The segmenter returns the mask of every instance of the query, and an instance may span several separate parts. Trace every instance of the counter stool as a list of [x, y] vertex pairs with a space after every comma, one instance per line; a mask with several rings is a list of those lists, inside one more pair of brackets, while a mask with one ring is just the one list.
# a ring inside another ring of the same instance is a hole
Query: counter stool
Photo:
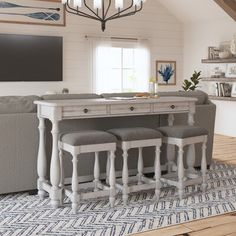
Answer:
[[[160, 160], [160, 147], [162, 143], [162, 134], [155, 130], [147, 128], [138, 127], [134, 128], [126, 128], [112, 129], [107, 131], [117, 137], [118, 142], [117, 146], [123, 150], [123, 160], [122, 181], [122, 185], [117, 185], [122, 191], [123, 196], [123, 201], [124, 205], [127, 205], [128, 197], [128, 193], [132, 192], [154, 188], [155, 188], [155, 194], [158, 201], [159, 198], [161, 185], [160, 180], [161, 173]], [[155, 180], [149, 179], [143, 176], [143, 160], [142, 151], [143, 147], [149, 147], [154, 145], [155, 149], [155, 161], [154, 165], [155, 173]], [[139, 153], [138, 158], [138, 163], [137, 167], [138, 171], [137, 177], [138, 179], [138, 185], [133, 185], [129, 186], [128, 161], [128, 150], [133, 148], [138, 148]]]
[[[65, 189], [66, 196], [68, 196], [72, 203], [72, 210], [76, 213], [78, 205], [81, 199], [86, 199], [90, 198], [106, 196], [110, 195], [110, 199], [109, 197], [111, 207], [114, 206], [116, 190], [115, 189], [115, 185], [116, 181], [115, 176], [115, 170], [114, 161], [115, 157], [114, 153], [116, 149], [116, 137], [109, 133], [102, 131], [92, 130], [87, 131], [83, 131], [65, 134], [61, 135], [59, 143], [61, 166], [62, 167], [62, 162], [63, 150], [69, 152], [72, 156], [73, 171], [72, 172], [72, 190]], [[94, 175], [94, 183], [91, 184], [94, 186], [94, 192], [79, 193], [79, 189], [78, 174], [77, 165], [79, 157], [79, 154], [86, 153], [90, 153], [95, 152]], [[109, 155], [110, 162], [110, 169], [109, 178], [110, 188], [102, 184], [99, 179], [100, 172], [99, 161], [99, 151], [107, 151]], [[62, 176], [61, 187], [64, 187], [64, 179]], [[63, 177], [63, 168], [62, 170], [62, 175]]]
[[[202, 190], [205, 191], [206, 189], [206, 172], [207, 168], [206, 159], [206, 145], [207, 141], [208, 131], [204, 128], [193, 126], [172, 126], [168, 127], [160, 127], [158, 130], [164, 135], [163, 142], [169, 145], [174, 145], [178, 147], [177, 169], [177, 173], [170, 173], [162, 176], [161, 180], [169, 184], [177, 187], [178, 189], [180, 199], [183, 199], [184, 189], [187, 186], [197, 184], [202, 184]], [[189, 145], [198, 143], [202, 143], [202, 149], [201, 170], [200, 174], [193, 173], [184, 169], [183, 156], [184, 154], [183, 147]]]

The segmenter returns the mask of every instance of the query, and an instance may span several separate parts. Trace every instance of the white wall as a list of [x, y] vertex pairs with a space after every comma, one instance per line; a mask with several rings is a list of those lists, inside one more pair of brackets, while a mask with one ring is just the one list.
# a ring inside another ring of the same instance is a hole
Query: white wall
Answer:
[[203, 64], [201, 63], [201, 59], [208, 57], [208, 46], [219, 46], [220, 42], [230, 41], [236, 32], [236, 22], [227, 16], [226, 18], [217, 20], [201, 21], [185, 24], [184, 31], [184, 78], [188, 78], [194, 70], [201, 70], [205, 75], [209, 73], [209, 65]]
[[[36, 94], [40, 95], [51, 90], [59, 92], [64, 87], [69, 88], [71, 93], [80, 92], [91, 92], [91, 81], [89, 65], [89, 52], [84, 35], [132, 37], [145, 38], [150, 40], [152, 59], [152, 76], [155, 76], [155, 62], [157, 59], [166, 60], [177, 60], [177, 80], [181, 82], [183, 75], [183, 25], [161, 5], [157, 2], [152, 0], [145, 3], [144, 10], [137, 15], [112, 22], [108, 22], [105, 33], [101, 32], [99, 23], [79, 17], [67, 14], [67, 27], [41, 26], [17, 24], [0, 24], [0, 33], [20, 34], [60, 36], [64, 36], [64, 77], [63, 82], [50, 82], [44, 83], [40, 82], [26, 82], [0, 83], [0, 95], [19, 95]], [[168, 89], [176, 89], [178, 86], [173, 87], [169, 86]]]
[[[193, 22], [185, 25], [184, 36], [184, 78], [188, 79], [190, 77], [194, 70], [201, 70], [202, 74], [206, 76], [210, 74], [210, 69], [212, 66], [208, 64], [202, 64], [200, 59], [207, 58], [208, 54], [208, 46], [219, 46], [220, 43], [226, 41], [230, 41], [232, 37], [236, 32], [236, 23], [229, 17], [225, 15], [225, 18], [217, 20], [214, 20]], [[227, 135], [236, 137], [236, 102], [218, 101], [213, 101], [217, 106], [216, 125], [215, 132], [219, 134]]]

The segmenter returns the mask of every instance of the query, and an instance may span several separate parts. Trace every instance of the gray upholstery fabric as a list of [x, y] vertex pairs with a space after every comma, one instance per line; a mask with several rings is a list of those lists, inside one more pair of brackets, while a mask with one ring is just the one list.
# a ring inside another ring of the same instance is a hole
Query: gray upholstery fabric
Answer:
[[41, 100], [41, 98], [37, 96], [2, 96], [4, 97], [0, 97], [0, 114], [4, 114], [21, 113], [32, 113], [36, 112], [37, 107], [34, 103], [35, 100]]
[[140, 140], [151, 139], [162, 138], [162, 134], [158, 131], [153, 129], [140, 127], [135, 127], [133, 128], [126, 128], [112, 129], [108, 130], [108, 132], [116, 136], [118, 140], [125, 141]]
[[37, 166], [38, 140], [38, 119], [36, 113], [18, 113], [16, 114], [1, 114], [0, 117], [0, 162], [0, 194], [12, 192], [23, 191], [29, 190], [37, 188]]
[[196, 103], [197, 105], [206, 104], [208, 101], [208, 95], [204, 92], [200, 90], [196, 90], [194, 91], [187, 91], [189, 92], [183, 91], [176, 91], [160, 92], [159, 95], [162, 96], [172, 96], [189, 97], [193, 97], [198, 99]]
[[103, 131], [93, 130], [87, 130], [85, 131], [76, 132], [72, 133], [62, 134], [60, 140], [65, 143], [69, 144], [73, 146], [86, 145], [94, 144], [111, 143], [116, 142], [117, 140], [115, 136], [109, 133]]
[[163, 135], [167, 137], [184, 138], [199, 136], [204, 135], [208, 135], [208, 131], [205, 128], [193, 126], [167, 126], [165, 127], [161, 127], [157, 129], [163, 134]]
[[45, 100], [59, 100], [76, 99], [92, 99], [101, 98], [101, 96], [96, 94], [53, 94], [51, 95], [46, 95], [42, 96], [42, 99]]

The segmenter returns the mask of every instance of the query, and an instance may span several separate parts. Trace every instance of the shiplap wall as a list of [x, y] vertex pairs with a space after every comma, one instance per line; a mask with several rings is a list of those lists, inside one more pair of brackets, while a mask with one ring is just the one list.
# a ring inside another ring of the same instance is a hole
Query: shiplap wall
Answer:
[[60, 92], [62, 88], [69, 88], [71, 93], [82, 93], [91, 92], [91, 71], [89, 57], [89, 47], [84, 35], [99, 36], [108, 36], [131, 37], [135, 37], [148, 39], [151, 49], [151, 68], [152, 76], [155, 76], [155, 60], [177, 60], [177, 86], [163, 86], [159, 90], [174, 90], [179, 88], [183, 77], [183, 36], [184, 38], [183, 26], [167, 9], [154, 0], [150, 0], [145, 3], [143, 11], [136, 15], [130, 17], [108, 22], [106, 32], [102, 33], [99, 23], [88, 19], [67, 14], [66, 23], [66, 27], [62, 27], [16, 24], [6, 24], [0, 23], [0, 33], [52, 36], [63, 36], [64, 40], [64, 62], [63, 82], [13, 82], [9, 83], [5, 82], [0, 82], [0, 95], [24, 95], [35, 94], [40, 95], [44, 94], [48, 91]]

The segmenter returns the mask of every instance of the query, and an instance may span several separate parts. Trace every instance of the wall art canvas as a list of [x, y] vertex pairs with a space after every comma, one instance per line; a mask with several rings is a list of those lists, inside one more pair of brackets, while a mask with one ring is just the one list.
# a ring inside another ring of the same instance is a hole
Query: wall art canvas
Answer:
[[156, 75], [157, 81], [159, 85], [176, 85], [176, 61], [156, 61]]
[[47, 25], [58, 26], [65, 26], [65, 10], [63, 4], [60, 3], [60, 1], [48, 1], [26, 0], [0, 0], [0, 22], [9, 23], [35, 24]]

